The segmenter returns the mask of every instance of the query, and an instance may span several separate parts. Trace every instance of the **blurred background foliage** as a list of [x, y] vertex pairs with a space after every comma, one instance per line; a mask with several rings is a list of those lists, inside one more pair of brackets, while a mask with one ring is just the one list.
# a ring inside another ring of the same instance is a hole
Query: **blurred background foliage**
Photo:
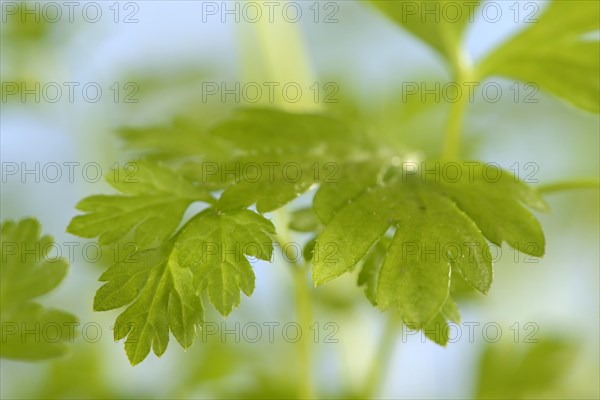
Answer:
[[[1, 37], [1, 80], [5, 82], [100, 82], [104, 88], [115, 82], [134, 82], [139, 88], [136, 103], [115, 102], [107, 95], [94, 105], [83, 101], [48, 103], [22, 102], [18, 95], [2, 101], [2, 162], [96, 162], [104, 168], [129, 159], [167, 137], [173, 146], [164, 153], [191, 151], [195, 129], [203, 129], [245, 103], [221, 102], [216, 96], [203, 100], [202, 82], [237, 82], [254, 67], [253, 76], [260, 76], [262, 68], [253, 58], [253, 45], [242, 37], [253, 29], [252, 24], [200, 23], [200, 2], [141, 1], [135, 24], [114, 23], [108, 15], [95, 25], [79, 19], [57, 23], [23, 21], [3, 15]], [[381, 398], [599, 398], [599, 241], [599, 198], [596, 190], [551, 195], [547, 198], [553, 213], [540, 216], [547, 238], [547, 257], [530, 263], [506, 248], [496, 264], [493, 289], [488, 297], [465, 295], [460, 304], [464, 322], [497, 323], [504, 333], [497, 343], [484, 340], [479, 329], [471, 341], [464, 337], [445, 348], [399, 332], [388, 372], [382, 377]], [[89, 263], [77, 252], [65, 281], [56, 292], [44, 297], [44, 302], [76, 314], [82, 324], [100, 325], [102, 335], [98, 340], [77, 336], [68, 356], [39, 364], [1, 360], [1, 398], [295, 398], [298, 362], [293, 344], [279, 338], [272, 343], [220, 340], [220, 334], [201, 339], [187, 353], [174, 344], [160, 360], [153, 357], [131, 369], [120, 344], [113, 343], [110, 329], [115, 313], [91, 313], [98, 275], [114, 258], [107, 250], [100, 262]], [[319, 82], [335, 82], [339, 88], [335, 102], [324, 106], [356, 127], [366, 130], [393, 149], [418, 159], [439, 157], [448, 103], [402, 99], [402, 82], [447, 82], [442, 62], [426, 47], [360, 2], [339, 2], [338, 24], [317, 24], [308, 19], [300, 24], [311, 67]], [[576, 109], [540, 92], [536, 104], [515, 103], [508, 95], [496, 104], [477, 99], [468, 112], [463, 157], [497, 162], [507, 168], [516, 163], [536, 162], [540, 183], [576, 176], [597, 176], [599, 164], [599, 117]], [[335, 343], [318, 342], [313, 349], [316, 386], [324, 398], [356, 397], [382, 334], [385, 317], [366, 302], [353, 274], [314, 290], [315, 322], [339, 325]], [[109, 190], [103, 183], [90, 183], [77, 174], [74, 182], [42, 183], [15, 178], [2, 183], [2, 219], [35, 216], [59, 242], [79, 241], [63, 232], [75, 211], [73, 205], [85, 195]], [[294, 322], [291, 280], [284, 263], [256, 263], [257, 290], [225, 323], [230, 330], [237, 323]], [[497, 24], [475, 23], [468, 32], [466, 44], [476, 58], [521, 27], [509, 18]], [[128, 148], [116, 133], [121, 127], [155, 125], [179, 127], [130, 140]], [[515, 340], [513, 326], [532, 322], [539, 327], [533, 344]], [[307, 199], [298, 199], [289, 209], [300, 208]], [[308, 238], [301, 234], [293, 238], [304, 243]], [[206, 318], [221, 324], [218, 314]], [[499, 81], [505, 89], [512, 83]]]

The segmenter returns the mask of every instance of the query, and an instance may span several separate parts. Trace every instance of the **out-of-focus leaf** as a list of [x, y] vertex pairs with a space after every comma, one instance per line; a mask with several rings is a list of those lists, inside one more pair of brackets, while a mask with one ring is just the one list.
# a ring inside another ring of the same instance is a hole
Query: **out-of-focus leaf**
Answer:
[[30, 218], [15, 222], [8, 220], [1, 224], [0, 314], [2, 339], [0, 350], [1, 357], [31, 361], [47, 359], [65, 354], [67, 350], [65, 342], [74, 340], [75, 329], [77, 322], [76, 317], [64, 311], [43, 307], [32, 300], [55, 289], [66, 275], [68, 264], [63, 258], [57, 258], [51, 254], [54, 242], [51, 236], [41, 236], [41, 227], [37, 220]]
[[289, 228], [295, 231], [300, 232], [314, 232], [320, 227], [320, 223], [317, 218], [312, 207], [306, 207], [293, 211], [290, 216]]
[[40, 3], [32, 1], [23, 1], [19, 2], [3, 2], [2, 9], [2, 45], [17, 45], [25, 43], [38, 43], [46, 39], [49, 35], [53, 27], [53, 25], [46, 16], [41, 11]]
[[573, 343], [562, 340], [552, 339], [546, 339], [536, 343], [530, 343], [519, 346], [509, 343], [488, 344], [481, 358], [478, 370], [480, 375], [478, 380], [476, 399], [521, 399], [554, 397], [553, 388], [559, 387], [562, 379], [570, 372], [575, 358], [577, 347]]
[[582, 109], [596, 113], [600, 112], [600, 44], [597, 35], [600, 24], [600, 2], [583, 0], [551, 0], [538, 22], [533, 23], [526, 29], [495, 50], [483, 60], [478, 69], [478, 75], [480, 80], [493, 76], [503, 76], [534, 84]]
[[392, 1], [368, 0], [372, 4], [382, 12], [390, 19], [410, 32], [428, 44], [454, 65], [460, 61], [460, 45], [466, 25], [471, 21], [480, 1], [464, 0], [454, 1], [432, 0], [420, 1], [402, 0]]

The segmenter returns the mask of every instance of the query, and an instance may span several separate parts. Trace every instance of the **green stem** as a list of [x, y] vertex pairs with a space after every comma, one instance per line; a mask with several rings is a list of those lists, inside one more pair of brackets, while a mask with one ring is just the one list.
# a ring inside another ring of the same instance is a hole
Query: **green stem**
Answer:
[[378, 346], [370, 364], [362, 389], [360, 390], [358, 398], [365, 399], [371, 399], [377, 396], [385, 377], [385, 373], [388, 369], [398, 335], [398, 329], [401, 324], [399, 317], [394, 311], [389, 311], [384, 329], [383, 335], [378, 342]]
[[571, 180], [541, 185], [536, 187], [538, 192], [544, 194], [549, 194], [563, 191], [567, 190], [586, 189], [600, 189], [600, 178], [585, 178], [583, 179]]
[[456, 102], [451, 105], [450, 114], [447, 127], [444, 149], [442, 155], [442, 160], [454, 160], [458, 159], [461, 139], [461, 133], [464, 117], [464, 113], [466, 106], [466, 96], [461, 96]]
[[291, 247], [285, 247], [285, 245], [291, 242], [289, 232], [287, 219], [285, 213], [282, 211], [278, 213], [279, 220], [278, 227], [279, 234], [278, 239], [281, 249], [286, 248], [290, 252], [285, 256], [290, 265], [290, 269], [294, 283], [296, 315], [302, 331], [302, 335], [297, 343], [299, 366], [299, 372], [298, 395], [300, 399], [309, 399], [314, 398], [312, 375], [312, 349], [309, 335], [306, 334], [309, 330], [312, 323], [312, 309], [311, 292], [307, 277], [308, 268], [306, 264], [302, 264], [296, 261], [297, 254], [292, 254]]
[[[470, 90], [470, 86], [464, 85], [475, 78], [475, 71], [470, 56], [461, 46], [459, 37], [454, 36], [452, 31], [454, 27], [447, 24], [441, 24], [440, 27], [442, 31], [445, 44], [449, 54], [452, 54], [451, 61], [453, 71], [454, 79], [460, 90], [460, 97], [451, 105], [446, 130], [446, 134], [444, 148], [442, 151], [442, 160], [447, 161], [457, 160], [460, 154], [460, 138], [462, 131], [465, 112], [471, 95]], [[464, 89], [469, 88], [469, 90]]]
[[464, 117], [467, 107], [469, 101], [470, 95], [465, 89], [470, 86], [465, 85], [474, 77], [473, 68], [467, 54], [462, 52], [458, 47], [456, 59], [452, 62], [456, 82], [461, 92], [459, 98], [451, 106], [446, 131], [445, 142], [442, 154], [442, 160], [450, 161], [458, 159], [460, 154], [461, 136], [463, 128]]
[[306, 267], [294, 265], [292, 265], [292, 270], [295, 286], [295, 300], [297, 317], [303, 333], [298, 343], [298, 352], [300, 367], [300, 381], [298, 394], [301, 399], [310, 399], [314, 397], [313, 392], [313, 386], [311, 373], [312, 369], [312, 350], [310, 341], [307, 333], [312, 321], [311, 294], [306, 279]]

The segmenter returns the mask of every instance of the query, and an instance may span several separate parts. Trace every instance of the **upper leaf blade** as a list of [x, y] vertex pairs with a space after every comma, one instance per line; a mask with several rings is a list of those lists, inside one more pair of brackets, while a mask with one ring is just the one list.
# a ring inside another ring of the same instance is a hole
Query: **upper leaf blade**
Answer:
[[596, 35], [600, 25], [600, 3], [596, 1], [576, 0], [552, 0], [538, 21], [496, 49], [483, 60], [478, 68], [478, 75], [481, 80], [493, 76], [503, 76], [534, 84], [582, 109], [596, 113], [600, 112], [600, 43]]
[[480, 2], [467, 0], [453, 1], [428, 0], [418, 2], [407, 0], [390, 1], [370, 0], [368, 1], [382, 12], [390, 19], [422, 40], [434, 49], [452, 64], [457, 63], [460, 56], [460, 44], [464, 30], [468, 23], [472, 21], [474, 13]]

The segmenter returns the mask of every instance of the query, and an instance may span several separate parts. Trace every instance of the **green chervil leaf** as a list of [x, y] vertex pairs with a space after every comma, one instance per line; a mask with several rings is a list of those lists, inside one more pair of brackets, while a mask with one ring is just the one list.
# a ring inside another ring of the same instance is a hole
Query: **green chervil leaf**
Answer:
[[[372, 247], [377, 244], [392, 226], [396, 231], [389, 243], [383, 262], [367, 258], [366, 269], [360, 278], [361, 283], [367, 283], [367, 294], [383, 310], [395, 305], [405, 322], [420, 325], [432, 322], [443, 309], [449, 298], [452, 270], [456, 271], [473, 287], [483, 293], [488, 292], [492, 279], [491, 255], [485, 238], [498, 245], [504, 241], [516, 249], [538, 257], [544, 253], [544, 237], [539, 223], [521, 203], [542, 209], [545, 205], [535, 192], [501, 169], [474, 162], [460, 163], [429, 163], [418, 166], [413, 164], [383, 169], [376, 163], [359, 164], [347, 169], [338, 184], [322, 185], [315, 197], [314, 206], [325, 227], [317, 239], [316, 248], [333, 243], [338, 246], [334, 262], [321, 258], [313, 260], [313, 280], [318, 285], [340, 276], [362, 260]], [[450, 320], [456, 318], [453, 312], [448, 311]], [[355, 175], [354, 171], [363, 171], [364, 175]]]
[[167, 240], [176, 230], [184, 213], [191, 203], [200, 200], [211, 204], [214, 200], [206, 190], [187, 181], [175, 172], [158, 164], [147, 162], [136, 162], [123, 169], [113, 170], [107, 177], [107, 182], [124, 195], [96, 195], [85, 198], [76, 207], [87, 214], [74, 217], [66, 231], [81, 237], [90, 238], [98, 237], [99, 245], [109, 245], [117, 242], [133, 231], [136, 245], [141, 249], [157, 246]]
[[246, 255], [263, 260], [270, 260], [272, 255], [273, 239], [275, 228], [271, 222], [260, 215], [248, 210], [242, 210], [229, 213], [208, 209], [194, 217], [182, 231], [175, 245], [178, 262], [192, 269], [196, 287], [207, 290], [210, 301], [222, 315], [227, 316], [240, 303], [240, 290], [249, 296], [253, 293], [255, 277]]
[[111, 310], [130, 304], [124, 312], [117, 318], [115, 328], [115, 340], [126, 338], [125, 349], [130, 362], [134, 365], [144, 360], [152, 348], [157, 356], [162, 355], [167, 348], [170, 330], [182, 347], [187, 348], [193, 343], [197, 328], [203, 321], [203, 307], [200, 294], [206, 291], [211, 302], [221, 314], [226, 315], [240, 303], [240, 290], [250, 297], [254, 289], [254, 274], [246, 255], [265, 260], [271, 259], [274, 229], [270, 221], [248, 209], [227, 214], [213, 209], [208, 209], [193, 217], [173, 239], [156, 248], [145, 250], [109, 268], [99, 280], [108, 282], [97, 291], [93, 307], [97, 311]]
[[169, 243], [159, 248], [147, 250], [137, 254], [133, 263], [121, 262], [111, 267], [101, 276], [100, 280], [108, 282], [98, 290], [94, 300], [94, 310], [101, 311], [117, 308], [134, 302], [117, 318], [114, 331], [115, 340], [126, 338], [125, 349], [130, 362], [134, 365], [144, 360], [152, 348], [157, 356], [162, 355], [167, 348], [170, 330], [182, 347], [187, 348], [193, 343], [196, 333], [196, 327], [203, 322], [203, 308], [201, 300], [192, 283], [192, 274], [190, 270], [181, 266], [171, 257], [173, 244]]
[[[389, 246], [391, 241], [388, 237], [384, 236], [370, 249], [367, 255], [364, 259], [358, 278], [358, 286], [365, 286], [365, 294], [368, 300], [375, 306], [377, 305], [377, 290], [380, 277], [380, 272], [388, 253]], [[414, 328], [423, 329], [427, 337], [439, 344], [444, 346], [447, 345], [449, 329], [447, 320], [456, 323], [460, 323], [460, 315], [457, 306], [452, 297], [449, 296], [438, 314], [431, 320], [416, 326], [411, 326]], [[455, 279], [453, 276], [450, 281], [454, 283]]]
[[455, 1], [445, 0], [429, 0], [417, 2], [409, 0], [386, 1], [370, 0], [368, 1], [395, 23], [401, 26], [428, 44], [454, 65], [459, 62], [461, 39], [466, 26], [471, 21], [480, 1], [466, 0]]
[[[255, 277], [248, 257], [270, 261], [275, 227], [259, 213], [278, 209], [314, 186], [319, 186], [311, 209], [302, 209], [292, 214], [290, 228], [318, 236], [307, 243], [302, 254], [313, 263], [315, 284], [328, 282], [362, 262], [359, 280], [369, 300], [382, 309], [396, 307], [405, 322], [424, 330], [431, 339], [441, 344], [447, 343], [447, 322], [461, 319], [452, 296], [475, 289], [486, 294], [492, 281], [491, 257], [486, 239], [500, 246], [504, 241], [514, 248], [536, 256], [544, 255], [544, 238], [538, 222], [524, 206], [544, 210], [546, 205], [537, 193], [501, 169], [475, 162], [411, 164], [397, 165], [398, 156], [355, 133], [333, 117], [309, 114], [294, 114], [273, 110], [242, 110], [216, 126], [198, 133], [202, 139], [218, 146], [219, 161], [212, 158], [210, 146], [204, 151], [199, 141], [194, 151], [170, 155], [170, 148], [154, 153], [155, 158], [169, 159], [179, 165], [177, 172], [149, 161], [140, 163], [136, 182], [124, 182], [114, 176], [109, 179], [122, 196], [93, 196], [83, 201], [80, 208], [88, 213], [73, 220], [68, 230], [86, 237], [99, 237], [102, 244], [114, 243], [132, 232], [140, 244], [139, 260], [115, 264], [100, 278], [107, 282], [97, 293], [94, 309], [105, 310], [130, 305], [117, 319], [116, 339], [127, 338], [125, 347], [132, 364], [140, 363], [152, 349], [158, 356], [166, 350], [170, 330], [183, 347], [191, 345], [204, 312], [200, 297], [203, 293], [224, 317], [240, 304], [241, 292], [251, 296], [255, 286]], [[211, 207], [193, 216], [180, 231], [176, 230], [187, 207], [194, 201], [205, 201]], [[217, 201], [209, 193], [223, 191]], [[138, 147], [145, 147], [137, 133]], [[255, 204], [258, 213], [246, 209]]]
[[298, 114], [272, 109], [255, 108], [238, 110], [228, 118], [211, 129], [210, 135], [216, 140], [227, 140], [233, 147], [237, 151], [249, 154], [259, 154], [264, 151], [268, 152], [297, 154], [303, 152], [308, 152], [316, 157], [323, 156], [328, 158], [345, 156], [356, 149], [358, 137], [343, 122], [331, 116], [316, 114]]
[[254, 204], [259, 212], [268, 212], [280, 208], [305, 192], [313, 186], [321, 182], [334, 182], [337, 178], [338, 162], [355, 156], [367, 148], [361, 136], [352, 132], [343, 122], [331, 117], [315, 114], [297, 114], [267, 109], [243, 109], [236, 112], [230, 118], [212, 128], [209, 134], [218, 142], [229, 141], [231, 150], [230, 155], [224, 162], [205, 164], [187, 164], [186, 169], [190, 176], [201, 184], [225, 189], [219, 201], [219, 208], [230, 211], [243, 209]]
[[13, 359], [35, 361], [59, 356], [68, 352], [64, 342], [73, 339], [76, 317], [63, 311], [43, 307], [32, 300], [55, 289], [65, 276], [68, 266], [66, 260], [50, 256], [53, 240], [50, 236], [41, 236], [41, 226], [36, 220], [31, 218], [22, 220], [17, 223], [9, 220], [1, 224], [1, 242], [0, 317], [2, 329], [2, 344], [0, 348], [0, 356]]
[[365, 287], [365, 295], [371, 304], [375, 306], [377, 305], [376, 293], [378, 280], [382, 264], [385, 259], [390, 241], [390, 238], [384, 236], [370, 249], [367, 255], [364, 259], [360, 272], [358, 276], [357, 285]]
[[144, 154], [145, 158], [156, 160], [167, 160], [197, 156], [201, 154], [208, 154], [216, 161], [229, 152], [229, 143], [208, 135], [208, 130], [197, 121], [192, 121], [180, 118], [175, 118], [170, 125], [163, 126], [141, 127], [131, 127], [123, 128], [118, 131], [119, 136], [125, 141], [128, 149], [136, 150]]
[[[185, 179], [171, 169], [149, 161], [142, 161], [122, 170], [113, 171], [107, 179], [122, 195], [90, 196], [77, 206], [88, 214], [75, 217], [69, 226], [68, 231], [84, 237], [98, 237], [101, 244], [117, 243], [132, 232], [139, 251], [109, 268], [99, 279], [107, 283], [97, 291], [94, 303], [94, 310], [103, 311], [128, 306], [116, 321], [115, 340], [126, 338], [125, 348], [132, 365], [140, 362], [153, 350], [159, 357], [167, 349], [169, 330], [184, 348], [190, 347], [195, 337], [197, 327], [203, 320], [203, 307], [200, 296], [205, 290], [211, 303], [225, 316], [240, 303], [240, 290], [249, 296], [254, 291], [254, 274], [246, 255], [265, 260], [271, 259], [274, 230], [273, 224], [262, 216], [246, 209], [240, 210], [223, 207], [223, 200], [216, 202], [209, 193], [209, 189]], [[215, 206], [196, 215], [183, 228], [176, 232], [185, 211], [194, 201], [202, 201]]]
[[256, 204], [256, 209], [262, 213], [272, 211], [282, 207], [305, 192], [312, 186], [319, 182], [319, 173], [324, 174], [319, 169], [322, 164], [308, 157], [305, 158], [288, 154], [275, 154], [269, 155], [264, 153], [257, 157], [241, 158], [227, 165], [230, 171], [237, 169], [236, 176], [236, 181], [231, 183], [225, 190], [219, 200], [219, 207], [228, 210], [238, 210]]
[[[331, 182], [337, 180], [338, 162], [358, 156], [365, 157], [370, 152], [363, 136], [353, 131], [344, 122], [329, 116], [317, 114], [295, 114], [272, 109], [239, 109], [223, 121], [208, 129], [194, 129], [192, 125], [181, 121], [174, 127], [155, 127], [123, 130], [122, 134], [133, 147], [147, 149], [155, 145], [160, 147], [146, 153], [149, 157], [172, 161], [184, 161], [179, 171], [191, 182], [210, 191], [224, 190], [218, 203], [220, 209], [230, 211], [240, 210], [255, 204], [258, 212], [268, 212], [282, 207], [320, 182]], [[173, 143], [165, 142], [163, 133], [173, 137], [189, 135], [191, 144], [185, 151], [176, 152]]]
[[491, 76], [505, 76], [525, 82], [532, 82], [542, 89], [562, 98], [576, 106], [591, 112], [600, 113], [600, 44], [596, 33], [600, 27], [600, 1], [556, 0], [550, 2], [538, 22], [530, 24], [529, 28], [518, 34], [490, 54], [481, 64], [478, 69], [478, 75], [481, 80]]

